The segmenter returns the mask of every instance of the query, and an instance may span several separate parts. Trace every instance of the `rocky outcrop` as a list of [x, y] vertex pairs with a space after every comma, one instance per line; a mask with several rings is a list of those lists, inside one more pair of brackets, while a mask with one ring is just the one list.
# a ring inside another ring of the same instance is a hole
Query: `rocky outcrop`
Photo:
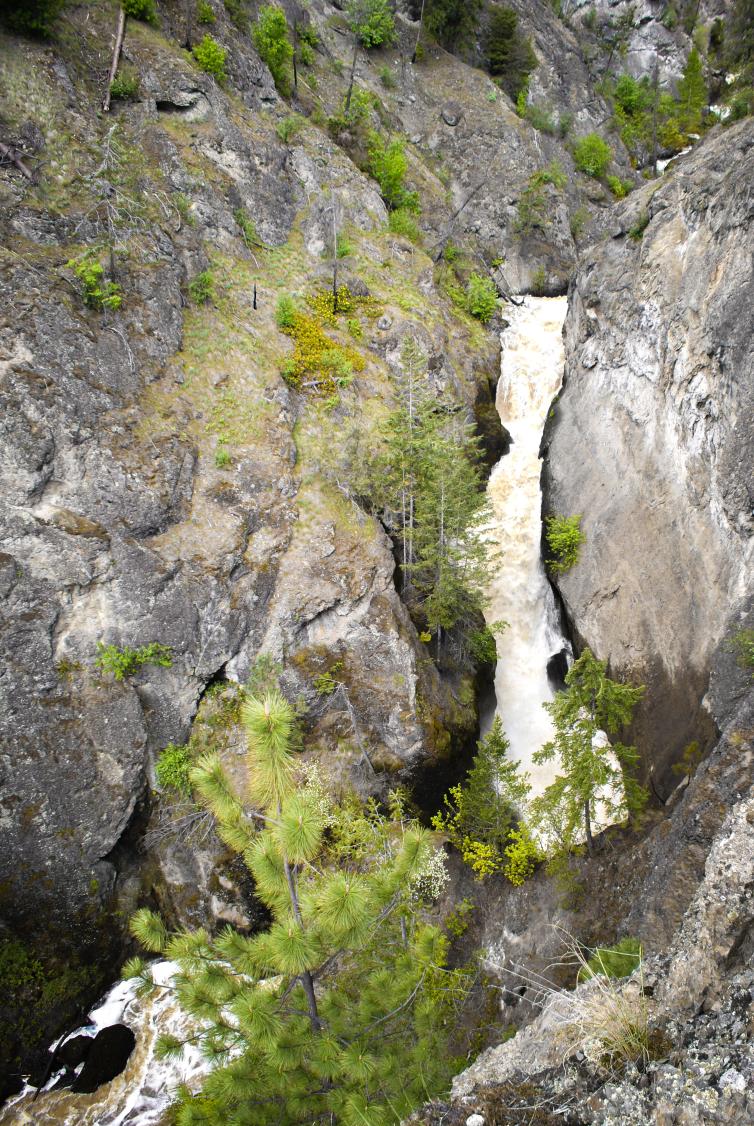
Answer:
[[[284, 144], [274, 127], [284, 111], [266, 68], [224, 15], [213, 32], [226, 46], [234, 99], [172, 43], [184, 13], [166, 6], [164, 34], [129, 20], [123, 58], [139, 75], [139, 94], [101, 121], [98, 60], [108, 56], [113, 13], [103, 7], [66, 13], [78, 33], [48, 46], [2, 38], [0, 59], [9, 131], [41, 138], [39, 184], [30, 184], [11, 167], [2, 169], [0, 375], [3, 404], [2, 480], [3, 716], [0, 894], [7, 923], [65, 929], [73, 918], [93, 919], [109, 903], [139, 869], [118, 848], [130, 824], [136, 839], [146, 824], [155, 755], [169, 742], [185, 742], [207, 685], [247, 677], [261, 649], [286, 664], [289, 690], [310, 703], [310, 740], [335, 776], [374, 793], [452, 747], [450, 728], [468, 740], [475, 712], [442, 685], [395, 590], [393, 548], [376, 520], [359, 509], [352, 478], [393, 395], [390, 379], [406, 331], [414, 331], [431, 358], [433, 388], [456, 408], [482, 416], [491, 455], [503, 439], [488, 417], [498, 358], [493, 334], [460, 322], [433, 277], [431, 260], [385, 230], [386, 211], [377, 189], [324, 130], [300, 121], [296, 139]], [[330, 281], [327, 262], [333, 204], [358, 251], [342, 264], [343, 278], [381, 312], [364, 323], [365, 377], [328, 408], [288, 390], [279, 371], [290, 345], [274, 323], [277, 294], [285, 289], [303, 296]], [[192, 884], [203, 903], [175, 909], [184, 922], [212, 911], [211, 861], [168, 860], [163, 850], [142, 868], [154, 880]], [[87, 308], [72, 260], [92, 247], [123, 294], [119, 310]], [[135, 650], [155, 642], [170, 649], [170, 666], [146, 664], [119, 681], [96, 664], [99, 643]], [[311, 684], [336, 664], [343, 689], [324, 706]], [[216, 300], [203, 306], [191, 298], [190, 282], [209, 268]]]
[[587, 255], [572, 288], [566, 335], [566, 377], [546, 438], [546, 507], [560, 513], [582, 513], [586, 541], [579, 563], [557, 582], [577, 638], [611, 663], [612, 671], [648, 685], [634, 732], [663, 798], [672, 784], [668, 768], [690, 741], [708, 747], [729, 717], [712, 699], [705, 700], [713, 651], [738, 630], [751, 585], [753, 404], [754, 371], [752, 367], [754, 126], [747, 122], [713, 137], [678, 164], [671, 179], [638, 192], [616, 217], [612, 236]]

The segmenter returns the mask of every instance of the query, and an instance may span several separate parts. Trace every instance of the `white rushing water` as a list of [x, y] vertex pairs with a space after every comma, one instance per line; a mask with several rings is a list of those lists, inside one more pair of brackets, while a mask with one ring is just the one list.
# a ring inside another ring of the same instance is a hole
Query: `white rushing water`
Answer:
[[[101, 1029], [117, 1023], [127, 1024], [136, 1033], [136, 1044], [123, 1073], [91, 1094], [73, 1093], [67, 1090], [50, 1091], [58, 1076], [53, 1075], [46, 1088], [34, 1099], [34, 1090], [29, 1088], [9, 1101], [0, 1113], [1, 1126], [117, 1126], [157, 1126], [174, 1096], [175, 1090], [182, 1082], [197, 1088], [199, 1078], [208, 1071], [208, 1064], [196, 1049], [188, 1048], [180, 1059], [158, 1060], [154, 1053], [155, 1040], [162, 1032], [184, 1037], [192, 1028], [168, 989], [159, 989], [147, 998], [137, 998], [135, 981], [117, 982], [107, 994], [100, 1006], [89, 1014], [89, 1024], [70, 1035], [95, 1035]], [[153, 976], [158, 985], [166, 985], [176, 968], [174, 963], [162, 961], [151, 965]]]
[[544, 298], [526, 296], [524, 305], [510, 310], [510, 327], [503, 332], [501, 371], [496, 404], [502, 422], [512, 437], [511, 447], [492, 472], [487, 490], [494, 515], [488, 533], [502, 552], [488, 593], [490, 601], [486, 614], [488, 622], [508, 621], [508, 628], [497, 636], [498, 660], [495, 679], [496, 709], [511, 745], [511, 754], [530, 774], [534, 794], [540, 793], [554, 778], [553, 764], [533, 765], [532, 755], [553, 736], [550, 718], [542, 705], [554, 696], [547, 674], [548, 659], [568, 646], [561, 633], [555, 601], [541, 560], [540, 442], [550, 404], [561, 386], [564, 362], [562, 330], [567, 304], [566, 297]]

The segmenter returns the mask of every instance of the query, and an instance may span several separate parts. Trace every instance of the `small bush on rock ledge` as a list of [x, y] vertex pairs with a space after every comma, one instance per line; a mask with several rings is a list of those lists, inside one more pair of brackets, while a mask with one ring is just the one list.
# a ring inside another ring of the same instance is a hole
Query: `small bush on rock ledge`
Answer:
[[568, 517], [555, 515], [550, 515], [545, 518], [547, 545], [554, 556], [546, 561], [551, 571], [556, 574], [561, 574], [571, 569], [578, 562], [581, 545], [586, 542], [586, 537], [580, 528], [581, 514]]
[[227, 55], [226, 50], [219, 45], [213, 37], [205, 35], [199, 44], [194, 47], [192, 53], [200, 69], [211, 75], [220, 83], [226, 80], [225, 64]]
[[472, 274], [467, 284], [466, 291], [466, 308], [469, 313], [486, 325], [492, 317], [498, 306], [498, 298], [496, 288], [493, 279], [476, 274]]
[[604, 175], [612, 157], [612, 149], [597, 133], [592, 133], [578, 139], [574, 144], [573, 153], [575, 163], [578, 169], [585, 174], [598, 179]]

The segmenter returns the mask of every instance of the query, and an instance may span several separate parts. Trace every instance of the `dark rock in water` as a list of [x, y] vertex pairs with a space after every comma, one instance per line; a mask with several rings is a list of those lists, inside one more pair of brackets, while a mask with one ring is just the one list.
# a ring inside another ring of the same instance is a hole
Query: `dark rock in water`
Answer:
[[71, 1087], [72, 1091], [80, 1093], [92, 1093], [105, 1083], [109, 1082], [123, 1071], [135, 1045], [135, 1035], [131, 1029], [120, 1023], [101, 1030], [92, 1041], [83, 1070]]
[[548, 679], [555, 689], [559, 689], [563, 688], [565, 684], [565, 678], [568, 671], [568, 655], [566, 649], [561, 649], [560, 651], [551, 656], [547, 663], [547, 673]]
[[76, 1075], [75, 1071], [67, 1067], [64, 1070], [50, 1089], [54, 1091], [71, 1087], [76, 1079]]
[[65, 1041], [55, 1054], [55, 1064], [62, 1064], [69, 1068], [75, 1068], [86, 1060], [94, 1042], [94, 1038], [86, 1035], [76, 1035]]

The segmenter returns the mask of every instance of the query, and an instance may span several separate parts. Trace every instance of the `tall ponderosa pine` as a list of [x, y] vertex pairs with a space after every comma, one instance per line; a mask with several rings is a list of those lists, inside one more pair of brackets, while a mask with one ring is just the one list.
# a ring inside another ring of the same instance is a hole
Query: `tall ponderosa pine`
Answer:
[[613, 735], [630, 722], [634, 707], [644, 694], [644, 687], [625, 685], [610, 679], [606, 674], [607, 663], [597, 660], [588, 648], [566, 674], [566, 690], [544, 705], [553, 718], [555, 737], [533, 756], [536, 764], [558, 758], [561, 772], [543, 794], [531, 803], [530, 824], [552, 829], [560, 847], [567, 852], [577, 843], [582, 829], [590, 852], [592, 848], [592, 824], [598, 802], [611, 822], [623, 820], [643, 807], [648, 794], [630, 774], [638, 761], [637, 748], [617, 742], [607, 743], [601, 733]]
[[[228, 927], [213, 939], [203, 930], [169, 935], [158, 916], [144, 909], [132, 919], [132, 932], [150, 950], [176, 960], [180, 969], [173, 983], [180, 1004], [198, 1022], [194, 1040], [215, 1065], [198, 1093], [181, 1090], [176, 1111], [177, 1126], [289, 1126], [317, 1123], [378, 1126], [397, 1121], [446, 1083], [452, 1073], [447, 1041], [453, 1007], [465, 991], [465, 975], [443, 969], [446, 943], [438, 929], [421, 922], [412, 889], [419, 874], [426, 873], [432, 848], [426, 831], [398, 820], [387, 824], [377, 815], [338, 814], [317, 784], [296, 785], [296, 760], [289, 750], [294, 717], [290, 705], [274, 690], [261, 700], [249, 699], [242, 711], [247, 734], [250, 811], [241, 801], [215, 755], [202, 758], [192, 773], [193, 786], [216, 817], [218, 832], [232, 849], [242, 854], [273, 920], [269, 931], [248, 938]], [[158, 1050], [166, 1055], [182, 1051], [181, 1041], [163, 1036]], [[136, 959], [127, 968], [127, 975], [148, 978], [148, 967]]]

